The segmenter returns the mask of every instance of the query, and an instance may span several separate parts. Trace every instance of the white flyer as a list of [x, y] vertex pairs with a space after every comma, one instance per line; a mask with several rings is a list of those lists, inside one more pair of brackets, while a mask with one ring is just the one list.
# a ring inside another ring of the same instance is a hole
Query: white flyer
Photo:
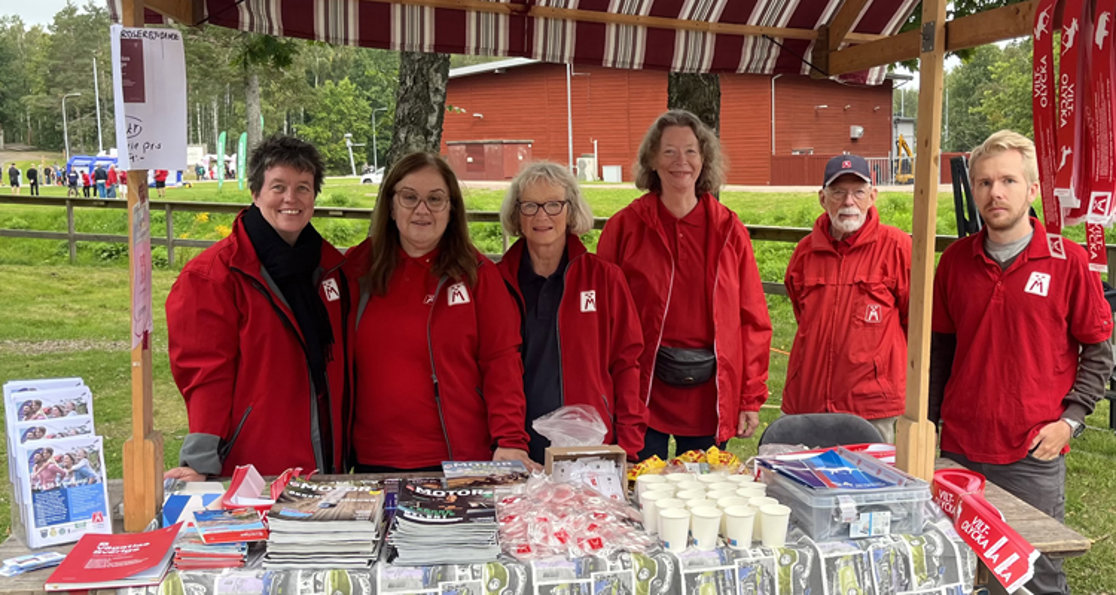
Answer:
[[111, 30], [111, 44], [118, 165], [124, 170], [153, 169], [179, 170], [187, 161], [187, 124], [186, 79], [183, 39], [180, 31], [164, 28], [135, 28], [112, 25]]

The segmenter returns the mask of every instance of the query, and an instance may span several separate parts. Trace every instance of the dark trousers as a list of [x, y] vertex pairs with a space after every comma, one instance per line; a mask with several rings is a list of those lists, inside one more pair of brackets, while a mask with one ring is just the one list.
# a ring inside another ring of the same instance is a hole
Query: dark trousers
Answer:
[[[644, 448], [639, 452], [639, 460], [644, 460], [654, 455], [658, 455], [660, 459], [667, 460], [669, 441], [671, 435], [648, 427], [645, 434]], [[690, 450], [706, 450], [711, 446], [716, 445], [720, 448], [725, 448], [725, 443], [716, 443], [715, 435], [697, 436], [681, 436], [675, 435], [676, 451], [675, 457]]]
[[90, 198], [90, 191], [91, 187], [89, 186], [83, 186], [83, 197], [88, 198]]
[[[967, 468], [982, 474], [989, 480], [1039, 510], [1060, 522], [1064, 522], [1065, 504], [1065, 484], [1066, 468], [1064, 455], [1050, 461], [1041, 461], [1029, 455], [1020, 461], [1002, 465], [973, 462], [962, 455], [943, 451], [942, 456], [953, 460]], [[1068, 594], [1070, 590], [1062, 569], [1062, 560], [1040, 555], [1035, 564], [1035, 575], [1024, 587], [1036, 595], [1053, 593]]]
[[35, 196], [41, 195], [40, 194], [38, 181], [31, 181], [29, 185], [30, 185], [30, 195]]

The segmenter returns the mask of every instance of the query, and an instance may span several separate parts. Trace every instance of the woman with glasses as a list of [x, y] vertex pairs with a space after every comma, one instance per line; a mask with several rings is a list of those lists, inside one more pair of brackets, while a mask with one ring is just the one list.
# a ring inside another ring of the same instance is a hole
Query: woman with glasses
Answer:
[[357, 472], [427, 471], [440, 470], [442, 461], [519, 460], [528, 463], [519, 336], [514, 306], [493, 263], [478, 252], [470, 241], [463, 198], [456, 176], [446, 162], [435, 154], [415, 153], [399, 159], [381, 183], [369, 239], [347, 253], [347, 271], [360, 291], [355, 310], [353, 447]]
[[667, 456], [669, 437], [675, 436], [677, 453], [722, 445], [732, 436], [750, 437], [759, 425], [758, 410], [767, 397], [768, 355], [772, 329], [749, 235], [738, 216], [712, 196], [725, 181], [719, 143], [714, 133], [691, 112], [672, 110], [661, 115], [652, 125], [641, 144], [635, 169], [636, 186], [648, 192], [609, 219], [598, 244], [598, 255], [622, 268], [640, 314], [645, 348], [640, 359], [640, 394], [649, 404], [649, 421], [642, 458]]
[[533, 420], [562, 406], [580, 404], [595, 408], [608, 429], [605, 442], [622, 446], [633, 461], [642, 447], [647, 411], [638, 391], [639, 379], [638, 358], [643, 348], [638, 317], [621, 269], [587, 252], [578, 236], [592, 230], [592, 213], [570, 171], [554, 163], [540, 162], [529, 165], [513, 180], [501, 208], [500, 221], [509, 235], [521, 237], [497, 265], [520, 309], [523, 344], [524, 388], [527, 400], [527, 430], [530, 436], [530, 458], [542, 462], [549, 441], [531, 428]]

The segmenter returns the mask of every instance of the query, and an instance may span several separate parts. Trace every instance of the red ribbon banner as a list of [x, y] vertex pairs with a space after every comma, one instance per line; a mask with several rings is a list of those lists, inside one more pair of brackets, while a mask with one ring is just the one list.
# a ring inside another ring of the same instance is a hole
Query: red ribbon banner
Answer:
[[1069, 213], [1064, 217], [1066, 225], [1075, 225], [1071, 218], [1082, 205], [1077, 193], [1080, 186], [1079, 168], [1082, 161], [1079, 157], [1082, 143], [1081, 122], [1082, 115], [1079, 82], [1082, 76], [1080, 70], [1085, 61], [1079, 59], [1083, 30], [1087, 28], [1082, 19], [1085, 9], [1083, 0], [1065, 0], [1063, 8], [1063, 18], [1061, 38], [1061, 56], [1059, 66], [1059, 75], [1056, 137], [1058, 149], [1055, 157], [1057, 164], [1054, 193], [1063, 209], [1069, 209]]
[[1044, 222], [1048, 234], [1060, 234], [1062, 225], [1060, 206], [1054, 192], [1054, 182], [1057, 163], [1055, 157], [1057, 150], [1055, 135], [1055, 75], [1053, 55], [1053, 30], [1054, 10], [1058, 0], [1041, 0], [1035, 14], [1033, 33], [1033, 69], [1032, 96], [1035, 142], [1039, 169]]
[[1116, 130], [1116, 116], [1114, 112], [1113, 71], [1116, 64], [1116, 55], [1113, 51], [1113, 18], [1116, 13], [1116, 0], [1096, 0], [1089, 21], [1086, 56], [1089, 76], [1085, 82], [1085, 138], [1089, 139], [1086, 150], [1087, 166], [1081, 198], [1089, 197], [1085, 218], [1090, 270], [1104, 273], [1107, 268], [1107, 254], [1105, 249], [1104, 226], [1112, 224], [1114, 215], [1113, 194], [1116, 189]]
[[997, 509], [985, 500], [983, 495], [985, 479], [980, 473], [965, 469], [943, 469], [935, 472], [932, 490], [934, 500], [953, 521], [956, 530], [1008, 592], [1014, 592], [1032, 578], [1034, 571], [1034, 563], [1040, 553], [1006, 523]]

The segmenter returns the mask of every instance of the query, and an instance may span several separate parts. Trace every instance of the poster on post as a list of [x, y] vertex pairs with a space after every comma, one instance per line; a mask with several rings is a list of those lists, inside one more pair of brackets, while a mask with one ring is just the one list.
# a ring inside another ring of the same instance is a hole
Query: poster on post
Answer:
[[181, 170], [187, 164], [187, 120], [185, 60], [182, 34], [175, 29], [123, 27], [114, 24], [111, 28], [111, 43], [118, 164], [123, 170], [154, 169]]

